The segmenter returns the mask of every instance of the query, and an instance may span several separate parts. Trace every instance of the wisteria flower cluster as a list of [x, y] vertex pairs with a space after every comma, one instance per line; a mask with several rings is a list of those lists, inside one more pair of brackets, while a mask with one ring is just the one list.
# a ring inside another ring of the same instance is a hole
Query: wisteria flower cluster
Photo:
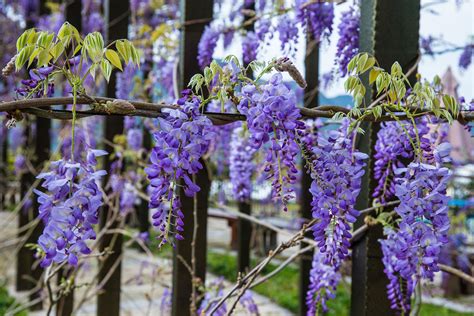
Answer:
[[333, 29], [334, 11], [334, 4], [326, 2], [317, 2], [309, 4], [308, 5], [308, 1], [302, 0], [297, 0], [295, 5], [296, 9], [296, 14], [298, 19], [304, 27], [306, 25], [307, 30], [312, 32], [313, 38], [318, 42], [324, 39], [328, 39], [331, 34]]
[[181, 209], [181, 203], [178, 194], [178, 188], [182, 185], [186, 196], [193, 196], [201, 189], [192, 181], [191, 176], [203, 168], [200, 158], [206, 153], [213, 134], [211, 130], [212, 124], [208, 118], [200, 114], [199, 110], [200, 102], [198, 98], [190, 96], [191, 91], [185, 90], [182, 97], [178, 102], [180, 108], [168, 110], [166, 117], [159, 120], [160, 129], [154, 133], [155, 144], [150, 157], [150, 164], [145, 170], [150, 181], [151, 193], [149, 207], [155, 210], [153, 217], [153, 225], [160, 229], [162, 243], [168, 242], [171, 238], [181, 240], [182, 236], [184, 215]]
[[338, 65], [338, 69], [342, 77], [346, 75], [347, 71], [347, 66], [352, 58], [358, 53], [359, 49], [359, 28], [360, 14], [356, 8], [351, 8], [342, 14], [341, 21], [338, 26], [338, 30], [339, 38], [337, 44], [336, 61]]
[[33, 191], [38, 195], [39, 211], [39, 216], [45, 224], [45, 229], [39, 238], [38, 243], [42, 251], [41, 267], [47, 267], [53, 263], [61, 263], [66, 261], [71, 265], [75, 266], [78, 262], [78, 257], [82, 254], [89, 254], [91, 251], [86, 242], [96, 237], [93, 225], [98, 223], [98, 210], [102, 203], [102, 194], [97, 183], [106, 173], [104, 170], [95, 171], [96, 157], [106, 155], [106, 151], [98, 150], [89, 150], [86, 163], [74, 162], [70, 160], [62, 159], [51, 163], [50, 171], [38, 175], [38, 179], [43, 179], [42, 187], [46, 189], [47, 193], [37, 190]]
[[273, 198], [283, 204], [284, 210], [288, 210], [286, 204], [294, 197], [293, 185], [297, 178], [296, 158], [299, 152], [299, 147], [296, 141], [296, 131], [303, 128], [305, 124], [298, 120], [301, 115], [296, 105], [296, 98], [293, 92], [282, 83], [282, 74], [278, 73], [273, 75], [267, 84], [257, 87], [253, 85], [247, 85], [242, 88], [242, 98], [238, 108], [241, 113], [246, 115], [248, 129], [250, 134], [249, 143], [253, 148], [258, 149], [268, 142], [270, 143], [265, 154], [265, 172], [272, 180]]
[[[393, 197], [395, 193], [395, 184], [394, 180], [395, 174], [395, 170], [406, 166], [404, 161], [413, 157], [413, 149], [409, 137], [414, 139], [415, 135], [414, 130], [412, 125], [407, 123], [394, 121], [394, 122], [383, 122], [381, 128], [377, 135], [377, 140], [375, 146], [375, 152], [374, 156], [375, 160], [374, 173], [374, 177], [378, 182], [372, 197], [378, 198], [383, 203]], [[406, 130], [409, 134], [405, 133]]]
[[312, 263], [312, 267], [310, 271], [310, 282], [306, 296], [307, 316], [316, 315], [320, 307], [325, 312], [328, 310], [327, 305], [327, 301], [335, 297], [336, 288], [340, 281], [341, 275], [334, 267], [325, 263], [325, 255], [317, 251], [314, 252]]
[[244, 129], [240, 127], [235, 129], [232, 134], [230, 146], [230, 154], [229, 158], [230, 162], [229, 167], [229, 174], [233, 189], [234, 198], [238, 201], [249, 201], [251, 196], [252, 188], [252, 176], [255, 166], [253, 160], [256, 149], [254, 147], [250, 146], [248, 137], [244, 136]]
[[37, 69], [33, 69], [29, 71], [30, 79], [21, 80], [22, 86], [16, 90], [19, 95], [25, 97], [34, 97], [39, 98], [45, 96], [49, 97], [53, 96], [54, 92], [54, 82], [46, 82], [47, 76], [51, 74], [53, 70], [53, 66], [41, 67]]
[[[398, 177], [394, 192], [400, 201], [400, 205], [395, 209], [400, 218], [398, 230], [386, 229], [387, 239], [381, 241], [384, 257], [385, 271], [391, 281], [388, 288], [393, 308], [405, 311], [409, 308], [409, 299], [415, 286], [424, 279], [432, 280], [435, 272], [439, 271], [438, 263], [439, 255], [444, 244], [448, 243], [448, 233], [450, 225], [448, 214], [448, 198], [446, 194], [447, 185], [451, 174], [450, 170], [441, 165], [449, 160], [450, 145], [444, 142], [435, 149], [435, 165], [416, 161], [409, 164], [407, 168], [402, 168], [397, 170]], [[399, 276], [407, 282], [408, 286], [405, 300], [401, 295]]]
[[354, 207], [356, 200], [361, 188], [361, 179], [364, 173], [365, 160], [368, 156], [360, 152], [352, 150], [352, 141], [344, 130], [348, 127], [344, 124], [339, 131], [331, 131], [327, 138], [322, 135], [318, 137], [318, 144], [311, 149], [311, 170], [310, 174], [313, 179], [310, 189], [313, 199], [311, 204], [313, 218], [320, 219], [313, 227], [313, 233], [321, 252], [325, 257], [324, 263], [332, 265], [337, 268], [348, 255], [348, 249], [350, 245], [350, 224], [354, 223], [359, 213]]

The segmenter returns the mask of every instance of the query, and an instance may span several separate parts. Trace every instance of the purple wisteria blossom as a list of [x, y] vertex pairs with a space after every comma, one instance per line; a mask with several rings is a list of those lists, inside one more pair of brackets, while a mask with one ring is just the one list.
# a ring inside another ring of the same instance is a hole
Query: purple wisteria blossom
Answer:
[[[381, 128], [377, 135], [377, 140], [375, 146], [375, 152], [374, 156], [375, 160], [374, 173], [374, 177], [378, 182], [373, 194], [373, 198], [378, 198], [381, 203], [391, 199], [395, 195], [394, 171], [405, 166], [403, 161], [413, 157], [413, 149], [409, 137], [414, 139], [415, 135], [412, 124], [405, 122], [395, 122], [383, 122]], [[407, 135], [404, 131], [409, 131]]]
[[320, 306], [323, 312], [327, 312], [327, 301], [335, 297], [336, 288], [341, 279], [341, 275], [337, 270], [335, 266], [330, 265], [325, 262], [325, 255], [317, 251], [314, 252], [312, 263], [312, 267], [310, 271], [310, 282], [306, 296], [307, 316], [317, 315]]
[[230, 162], [229, 169], [229, 174], [235, 199], [239, 201], [249, 201], [251, 196], [252, 188], [252, 175], [255, 168], [255, 165], [253, 161], [253, 156], [256, 151], [254, 147], [250, 146], [248, 137], [244, 136], [244, 130], [240, 127], [233, 130], [230, 146], [230, 154], [229, 158]]
[[249, 315], [259, 316], [260, 315], [258, 307], [254, 300], [252, 293], [252, 291], [248, 290], [247, 290], [241, 298], [239, 302], [247, 311]]
[[474, 54], [474, 44], [470, 44], [472, 45], [466, 45], [459, 59], [459, 67], [465, 70], [469, 67], [472, 62], [472, 58]]
[[283, 84], [281, 73], [273, 74], [267, 85], [261, 85], [258, 90], [254, 85], [247, 85], [242, 88], [242, 99], [237, 109], [247, 117], [247, 123], [250, 134], [249, 144], [257, 150], [265, 144], [269, 143], [265, 153], [265, 169], [268, 179], [272, 179], [273, 199], [282, 203], [286, 212], [288, 201], [294, 197], [293, 185], [297, 179], [296, 159], [299, 152], [299, 147], [295, 139], [297, 130], [304, 128], [304, 123], [299, 120], [301, 115], [297, 107], [295, 94]]
[[[390, 282], [388, 289], [389, 297], [392, 302], [392, 308], [404, 311], [409, 310], [411, 295], [415, 286], [424, 279], [433, 280], [434, 273], [439, 271], [438, 262], [443, 245], [448, 242], [448, 233], [450, 225], [448, 214], [448, 199], [446, 195], [447, 185], [451, 174], [450, 170], [442, 165], [449, 161], [450, 144], [442, 143], [433, 151], [434, 163], [429, 163], [414, 161], [405, 168], [397, 169], [397, 183], [395, 189], [395, 194], [400, 201], [400, 205], [395, 210], [400, 218], [398, 230], [386, 229], [387, 239], [381, 241], [384, 258], [385, 270]], [[407, 282], [406, 298], [402, 297], [399, 276]]]
[[364, 173], [364, 160], [369, 156], [357, 151], [353, 151], [351, 139], [346, 132], [347, 127], [344, 123], [340, 131], [331, 131], [327, 138], [322, 135], [318, 137], [317, 145], [312, 148], [310, 153], [311, 167], [310, 175], [313, 179], [310, 189], [313, 199], [311, 204], [313, 218], [320, 219], [313, 227], [313, 236], [318, 243], [319, 249], [324, 256], [324, 262], [337, 268], [348, 255], [348, 251], [350, 244], [350, 224], [354, 223], [359, 213], [354, 207], [356, 200], [361, 188], [361, 179]]
[[216, 47], [220, 34], [219, 30], [218, 30], [211, 26], [206, 26], [203, 33], [198, 46], [198, 60], [199, 66], [203, 69], [211, 63], [214, 51]]
[[308, 1], [304, 0], [296, 0], [296, 13], [298, 21], [306, 28], [307, 32], [311, 32], [315, 40], [319, 42], [324, 39], [328, 39], [331, 34], [333, 29], [334, 11], [334, 4], [326, 2], [314, 3], [308, 5]]
[[256, 21], [255, 26], [255, 32], [258, 39], [263, 42], [265, 40], [266, 36], [272, 37], [273, 36], [271, 32], [270, 33], [271, 25], [271, 20], [267, 19], [260, 19]]
[[244, 64], [248, 64], [252, 61], [256, 60], [257, 56], [257, 52], [259, 47], [259, 41], [255, 33], [251, 31], [248, 31], [245, 36], [243, 36], [242, 42], [243, 60]]
[[45, 229], [39, 238], [38, 243], [42, 251], [41, 258], [41, 267], [47, 267], [53, 263], [61, 263], [66, 261], [73, 266], [77, 266], [78, 258], [81, 254], [87, 254], [91, 252], [86, 242], [96, 237], [93, 225], [98, 223], [98, 210], [102, 203], [102, 194], [97, 183], [106, 174], [104, 170], [95, 171], [95, 167], [97, 163], [96, 157], [106, 155], [106, 151], [98, 150], [88, 150], [86, 163], [74, 162], [70, 160], [62, 159], [51, 163], [50, 171], [39, 174], [37, 178], [45, 180], [41, 186], [46, 189], [47, 193], [34, 189], [34, 192], [38, 195], [39, 211], [39, 216], [45, 224]]
[[44, 67], [33, 69], [29, 71], [30, 79], [21, 80], [22, 86], [15, 91], [20, 95], [25, 97], [30, 96], [37, 98], [44, 97], [52, 97], [54, 93], [54, 83], [46, 81], [47, 77], [52, 73], [54, 67], [50, 66], [48, 67]]
[[298, 30], [297, 23], [287, 15], [282, 15], [280, 18], [276, 27], [276, 29], [278, 32], [282, 51], [292, 53], [294, 50], [298, 40]]
[[150, 164], [145, 170], [150, 181], [151, 193], [149, 207], [155, 210], [153, 217], [153, 225], [159, 228], [161, 234], [160, 238], [164, 244], [172, 239], [182, 239], [183, 221], [184, 215], [181, 210], [181, 203], [178, 194], [178, 182], [182, 181], [184, 192], [187, 196], [192, 196], [201, 189], [191, 180], [191, 175], [195, 174], [204, 167], [199, 160], [207, 152], [209, 144], [213, 136], [211, 129], [212, 123], [207, 117], [200, 114], [199, 109], [199, 99], [190, 96], [191, 91], [185, 90], [182, 97], [178, 102], [180, 108], [166, 111], [167, 117], [159, 119], [160, 129], [153, 134], [155, 141], [155, 146], [152, 150], [150, 158]]
[[[224, 294], [223, 290], [224, 288], [224, 277], [219, 277], [207, 286], [206, 292], [198, 310], [196, 315], [210, 315], [210, 312], [217, 303], [217, 301], [210, 302], [217, 297], [222, 297]], [[222, 316], [226, 315], [227, 311], [227, 307], [224, 302], [212, 315]]]
[[337, 44], [336, 60], [341, 77], [345, 76], [347, 72], [347, 66], [352, 58], [358, 53], [359, 49], [359, 26], [360, 14], [356, 8], [351, 8], [342, 14], [341, 21], [338, 26], [338, 30], [339, 38]]
[[103, 32], [104, 30], [105, 22], [103, 17], [101, 13], [102, 5], [102, 1], [98, 0], [82, 0], [82, 30], [84, 34], [95, 32]]

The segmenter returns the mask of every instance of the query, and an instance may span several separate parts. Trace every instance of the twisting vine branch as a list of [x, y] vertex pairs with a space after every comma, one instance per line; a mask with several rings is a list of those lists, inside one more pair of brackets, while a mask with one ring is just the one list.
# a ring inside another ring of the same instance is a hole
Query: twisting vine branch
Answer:
[[[72, 111], [63, 110], [41, 109], [56, 105], [67, 105], [73, 103], [73, 97], [55, 97], [51, 98], [26, 99], [4, 102], [0, 103], [0, 112], [11, 112], [17, 110], [44, 118], [64, 120], [70, 120], [73, 118]], [[135, 107], [135, 111], [127, 113], [122, 113], [112, 110], [108, 112], [101, 109], [92, 109], [84, 111], [76, 111], [78, 119], [98, 115], [136, 116], [145, 117], [161, 117], [163, 109], [176, 109], [178, 105], [163, 103], [153, 103], [129, 100], [128, 102]], [[301, 115], [305, 118], [331, 118], [337, 113], [349, 114], [350, 109], [335, 105], [323, 105], [315, 108], [299, 108]], [[205, 112], [204, 114], [209, 117], [215, 125], [223, 125], [238, 121], [245, 121], [246, 117], [242, 114], [224, 113]], [[407, 115], [402, 113], [384, 114], [377, 118], [362, 108], [361, 115], [354, 115], [353, 118], [362, 120], [375, 122], [388, 121], [403, 120], [407, 119]], [[103, 103], [112, 102], [119, 99], [100, 97], [83, 97], [77, 97], [77, 104], [93, 104], [97, 102]], [[458, 116], [454, 118], [464, 125], [467, 122], [474, 121], [474, 115], [473, 111], [460, 111]], [[413, 114], [422, 115], [434, 114], [431, 110], [413, 107], [406, 108]], [[398, 109], [393, 108], [394, 112]]]

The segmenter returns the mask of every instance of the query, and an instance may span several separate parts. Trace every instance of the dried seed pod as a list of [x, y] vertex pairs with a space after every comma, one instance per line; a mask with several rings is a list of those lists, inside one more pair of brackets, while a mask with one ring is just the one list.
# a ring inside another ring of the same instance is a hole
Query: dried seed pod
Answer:
[[5, 77], [9, 76], [14, 72], [15, 68], [15, 63], [17, 56], [18, 55], [14, 55], [7, 64], [2, 70], [2, 75]]
[[307, 84], [305, 80], [299, 71], [296, 67], [290, 60], [288, 57], [282, 57], [277, 60], [276, 63], [275, 69], [280, 72], [287, 72], [294, 81], [302, 88], [306, 88]]
[[131, 103], [125, 100], [120, 99], [116, 99], [112, 102], [108, 101], [106, 105], [108, 111], [113, 114], [131, 114], [135, 113], [136, 109]]

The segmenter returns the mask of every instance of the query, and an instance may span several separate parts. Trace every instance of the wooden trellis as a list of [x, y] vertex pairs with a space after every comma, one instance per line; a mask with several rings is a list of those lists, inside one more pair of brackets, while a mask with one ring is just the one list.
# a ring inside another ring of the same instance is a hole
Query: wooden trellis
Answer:
[[[420, 0], [361, 0], [360, 51], [369, 53], [375, 56], [382, 68], [389, 69], [394, 62], [398, 61], [404, 69], [408, 69], [415, 64], [418, 54]], [[386, 287], [388, 280], [383, 271], [382, 254], [379, 239], [383, 238], [382, 225], [371, 226], [366, 236], [353, 246], [352, 264], [351, 316], [372, 315], [394, 315], [395, 311], [390, 308], [390, 302], [387, 296]], [[364, 122], [362, 128], [367, 132], [358, 139], [359, 150], [368, 154], [370, 158], [362, 182], [362, 188], [355, 207], [360, 210], [372, 206], [372, 194], [376, 184], [372, 171], [375, 161], [372, 156], [377, 134], [381, 123]], [[363, 217], [361, 215], [355, 227], [363, 224]], [[368, 91], [372, 91], [366, 77], [365, 85]], [[367, 105], [373, 100], [368, 92]], [[414, 74], [410, 77], [413, 83]]]

